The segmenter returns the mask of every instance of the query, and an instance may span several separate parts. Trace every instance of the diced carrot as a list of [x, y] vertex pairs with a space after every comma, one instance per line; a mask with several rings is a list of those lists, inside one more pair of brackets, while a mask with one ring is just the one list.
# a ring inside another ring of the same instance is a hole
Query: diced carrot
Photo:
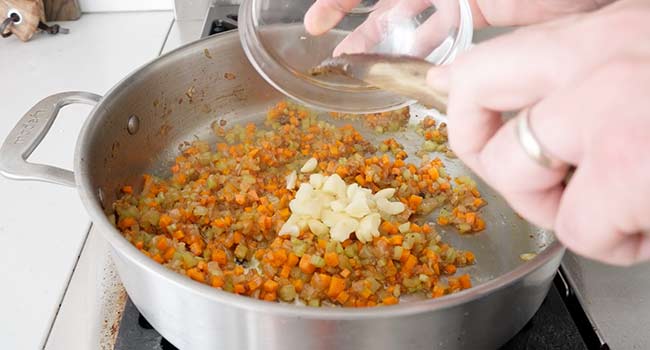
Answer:
[[211, 256], [211, 260], [216, 262], [220, 264], [221, 265], [225, 265], [227, 262], [227, 257], [226, 252], [220, 249], [215, 249], [214, 251], [213, 249]]
[[449, 190], [451, 187], [449, 182], [444, 182], [440, 184], [440, 189], [443, 190]]
[[449, 219], [445, 216], [439, 216], [437, 219], [438, 224], [443, 225], [448, 225], [449, 223]]
[[410, 226], [409, 230], [412, 232], [414, 232], [418, 233], [422, 231], [421, 227], [415, 223], [411, 223]]
[[459, 281], [462, 289], [466, 289], [471, 288], [471, 280], [469, 274], [464, 274], [458, 278]]
[[130, 217], [126, 217], [126, 218], [121, 219], [118, 224], [118, 227], [123, 230], [131, 227], [137, 224], [137, 222], [134, 218]]
[[311, 260], [311, 256], [307, 254], [303, 254], [303, 255], [299, 263], [299, 268], [300, 266], [301, 271], [307, 274], [310, 274], [314, 272], [316, 268], [310, 261]]
[[437, 285], [435, 285], [432, 292], [432, 298], [435, 298], [443, 296], [445, 292], [444, 288], [441, 287]]
[[340, 292], [336, 298], [336, 302], [337, 301], [341, 304], [345, 304], [348, 300], [350, 296], [347, 292], [343, 291], [341, 292]]
[[243, 294], [245, 291], [246, 290], [244, 285], [240, 283], [234, 285], [234, 292], [237, 294]]
[[415, 210], [419, 207], [423, 200], [423, 198], [417, 195], [411, 195], [408, 200], [409, 206], [412, 210]]
[[468, 264], [473, 264], [475, 261], [475, 257], [473, 253], [469, 251], [466, 251], [465, 253], [465, 257], [467, 261]]
[[392, 235], [394, 236], [390, 236], [390, 237], [388, 240], [391, 245], [401, 245], [403, 241], [403, 235]]
[[329, 285], [329, 288], [327, 294], [330, 298], [336, 298], [345, 288], [346, 284], [344, 279], [333, 276]]
[[268, 279], [268, 280], [264, 282], [263, 287], [264, 291], [269, 292], [274, 292], [278, 289], [279, 285], [278, 283], [270, 279]]
[[144, 248], [144, 242], [142, 241], [137, 241], [135, 244], [136, 248], [140, 249], [140, 250]]
[[240, 205], [244, 205], [246, 201], [245, 196], [241, 194], [236, 194], [235, 197], [235, 202]]
[[447, 274], [452, 275], [457, 271], [455, 270], [457, 270], [455, 265], [453, 265], [449, 264], [451, 265], [446, 265], [444, 266], [444, 270]]
[[480, 198], [475, 198], [473, 202], [473, 204], [475, 207], [479, 207], [484, 203], [482, 199]]
[[164, 264], [164, 259], [159, 255], [161, 254], [156, 254], [151, 258], [155, 261], [162, 264], [163, 262]]
[[457, 278], [448, 278], [448, 282], [447, 280], [450, 289], [453, 290], [457, 290], [461, 289], [461, 285]]
[[331, 267], [335, 267], [338, 266], [339, 263], [338, 256], [336, 253], [337, 252], [327, 252], [329, 253], [325, 253], [324, 258], [326, 264]]
[[245, 271], [243, 267], [239, 265], [238, 265], [233, 269], [233, 273], [237, 276], [242, 276]]
[[247, 285], [250, 291], [254, 291], [261, 286], [263, 282], [261, 277], [257, 276], [250, 281], [249, 281]]
[[123, 186], [121, 190], [123, 193], [128, 194], [132, 194], [133, 192], [133, 187], [128, 185], [127, 186]]
[[417, 258], [413, 255], [409, 255], [409, 256], [405, 263], [403, 263], [401, 271], [406, 274], [409, 275], [417, 263]]
[[292, 284], [297, 292], [301, 292], [303, 288], [304, 282], [301, 280], [297, 279], [293, 281]]
[[165, 252], [163, 256], [164, 259], [168, 261], [172, 259], [176, 251], [177, 250], [173, 247], [169, 247]]
[[364, 288], [358, 295], [364, 299], [368, 299], [368, 296], [369, 298], [371, 294], [372, 296], [372, 291], [370, 289], [366, 288]]
[[299, 261], [299, 259], [297, 255], [292, 252], [290, 252], [288, 257], [287, 260], [286, 265], [290, 267], [293, 267], [297, 265]]
[[472, 225], [475, 223], [476, 219], [476, 213], [472, 212], [467, 212], [465, 216], [465, 220], [468, 224]]
[[193, 243], [189, 246], [190, 250], [193, 254], [198, 256], [202, 254], [203, 252], [203, 247], [199, 240]]
[[291, 270], [291, 267], [287, 265], [284, 265], [281, 270], [280, 273], [280, 277], [283, 278], [288, 278], [290, 274]]
[[167, 246], [167, 238], [166, 238], [163, 236], [157, 236], [156, 241], [156, 248], [162, 251], [166, 250]]
[[393, 296], [389, 296], [382, 299], [382, 303], [385, 305], [394, 305], [398, 303], [400, 301], [395, 297]]
[[473, 226], [473, 230], [476, 231], [480, 231], [484, 229], [485, 229], [485, 222], [482, 218], [478, 217], [477, 216], [475, 224]]
[[187, 275], [191, 278], [199, 282], [205, 282], [205, 274], [197, 269], [198, 268], [192, 268], [187, 270]]
[[430, 167], [428, 171], [428, 175], [429, 175], [432, 181], [436, 181], [439, 177], [439, 173], [437, 168], [433, 167]]
[[408, 260], [411, 255], [409, 250], [403, 249], [402, 254], [400, 257], [400, 262], [403, 264]]
[[271, 292], [269, 292], [265, 294], [263, 300], [268, 301], [275, 301], [277, 299], [277, 295], [275, 291]]
[[326, 249], [327, 245], [327, 241], [326, 241], [323, 239], [318, 239], [318, 244], [319, 248], [324, 249]]
[[383, 221], [380, 226], [380, 230], [386, 233], [387, 234], [397, 234], [399, 231], [397, 226], [388, 221]]
[[173, 220], [169, 215], [163, 214], [162, 216], [161, 214], [159, 221], [159, 225], [162, 229], [166, 229], [168, 225], [170, 225], [171, 224]]
[[422, 233], [427, 234], [428, 234], [432, 233], [432, 229], [429, 224], [424, 224], [421, 229], [422, 229]]
[[317, 274], [314, 274], [311, 279], [310, 284], [315, 288], [320, 290], [324, 290], [328, 288], [331, 282], [331, 276], [330, 276], [326, 274], [321, 273]]
[[225, 282], [222, 276], [212, 276], [211, 281], [211, 285], [216, 288], [218, 288], [222, 287], [225, 283]]

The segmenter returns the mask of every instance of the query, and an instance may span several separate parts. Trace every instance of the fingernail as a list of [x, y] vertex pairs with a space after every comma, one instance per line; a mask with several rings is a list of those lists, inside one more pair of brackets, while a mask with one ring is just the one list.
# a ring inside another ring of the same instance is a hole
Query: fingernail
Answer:
[[444, 92], [448, 92], [450, 88], [451, 83], [450, 78], [451, 80], [450, 68], [447, 66], [441, 66], [430, 69], [427, 74], [427, 82], [433, 89]]

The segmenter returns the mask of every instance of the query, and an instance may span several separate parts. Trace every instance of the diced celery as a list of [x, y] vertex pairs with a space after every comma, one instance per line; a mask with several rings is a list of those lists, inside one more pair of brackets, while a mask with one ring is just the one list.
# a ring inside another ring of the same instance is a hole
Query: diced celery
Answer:
[[242, 244], [238, 244], [236, 248], [234, 254], [235, 252], [236, 257], [240, 259], [245, 259], [248, 252], [248, 247]]
[[325, 260], [320, 256], [316, 255], [312, 255], [310, 259], [311, 264], [319, 268], [321, 268], [325, 266]]
[[296, 295], [295, 287], [293, 285], [289, 284], [281, 287], [280, 288], [278, 292], [278, 295], [282, 301], [288, 302], [292, 301], [295, 299]]
[[400, 260], [401, 257], [403, 253], [403, 248], [400, 246], [395, 246], [393, 250], [393, 260]]

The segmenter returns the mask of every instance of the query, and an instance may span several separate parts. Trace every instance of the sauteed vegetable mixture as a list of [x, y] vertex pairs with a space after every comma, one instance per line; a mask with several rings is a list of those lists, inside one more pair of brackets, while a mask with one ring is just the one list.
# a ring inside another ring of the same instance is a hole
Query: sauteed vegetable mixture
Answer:
[[[163, 178], [145, 174], [142, 183], [124, 186], [110, 218], [128, 240], [153, 260], [195, 280], [229, 292], [269, 301], [295, 302], [312, 306], [333, 306], [360, 307], [397, 304], [403, 294], [418, 294], [435, 298], [471, 287], [470, 275], [457, 275], [457, 268], [476, 263], [472, 252], [458, 250], [443, 242], [436, 230], [437, 225], [451, 225], [461, 233], [478, 232], [486, 227], [478, 209], [486, 204], [470, 177], [449, 177], [440, 158], [429, 159], [428, 151], [447, 152], [445, 127], [426, 117], [417, 127], [426, 147], [412, 163], [399, 143], [390, 137], [378, 145], [371, 144], [351, 125], [338, 126], [318, 118], [309, 110], [287, 102], [280, 102], [269, 111], [263, 126], [251, 124], [228, 127], [216, 122], [213, 128], [219, 139], [215, 146], [198, 140], [182, 151], [171, 168], [171, 175]], [[366, 119], [378, 131], [394, 131], [407, 126], [409, 111], [405, 110], [369, 115]], [[295, 198], [298, 191], [314, 193], [329, 199], [315, 208], [316, 214], [304, 215], [305, 198]], [[323, 180], [341, 179], [347, 190], [337, 195]], [[344, 236], [340, 228], [334, 228], [342, 216], [347, 223]], [[437, 209], [436, 222], [425, 221]]]

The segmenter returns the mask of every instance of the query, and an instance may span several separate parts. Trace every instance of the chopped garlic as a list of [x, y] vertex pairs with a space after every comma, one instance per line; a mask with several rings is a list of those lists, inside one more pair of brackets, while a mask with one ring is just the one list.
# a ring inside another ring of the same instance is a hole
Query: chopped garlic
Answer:
[[341, 198], [346, 196], [346, 185], [342, 178], [338, 174], [334, 174], [331, 176], [327, 177], [323, 184], [322, 189], [325, 192], [339, 196]]
[[396, 192], [396, 189], [392, 188], [385, 188], [387, 189], [383, 189], [377, 192], [374, 196], [376, 199], [381, 198], [385, 198], [387, 199], [393, 197]]
[[321, 189], [322, 186], [324, 181], [324, 176], [320, 174], [311, 174], [309, 180], [310, 183], [314, 189]]
[[359, 221], [349, 217], [344, 217], [339, 221], [331, 228], [330, 233], [331, 237], [335, 240], [340, 241], [344, 241], [349, 238], [349, 235], [356, 230], [359, 225]]
[[337, 241], [345, 241], [353, 232], [361, 242], [368, 242], [379, 235], [379, 227], [381, 223], [381, 213], [392, 215], [399, 214], [405, 210], [404, 204], [400, 202], [392, 202], [387, 199], [395, 194], [395, 189], [385, 189], [374, 195], [370, 189], [364, 188], [355, 183], [347, 185], [339, 175], [325, 176], [318, 174], [311, 174], [308, 183], [301, 183], [295, 197], [289, 204], [292, 214], [280, 230], [280, 234], [288, 234], [296, 236], [301, 232], [308, 229], [317, 236], [322, 237], [329, 234], [331, 238]]
[[363, 242], [367, 242], [372, 241], [373, 237], [379, 237], [379, 228], [381, 221], [381, 216], [377, 213], [373, 213], [366, 216], [361, 220], [357, 229], [355, 233], [358, 239]]
[[303, 173], [308, 173], [313, 172], [316, 168], [318, 164], [318, 163], [317, 159], [313, 158], [310, 158], [303, 166], [300, 170]]
[[297, 175], [296, 171], [292, 171], [289, 175], [286, 176], [286, 181], [287, 183], [286, 188], [290, 190], [292, 190], [295, 188], [297, 180]]
[[410, 228], [410, 223], [408, 222], [401, 224], [398, 228], [400, 232], [400, 233], [404, 234], [409, 232]]
[[329, 227], [320, 221], [316, 219], [310, 219], [308, 222], [308, 226], [311, 232], [320, 237], [328, 234], [330, 230]]
[[378, 198], [376, 201], [377, 207], [379, 211], [389, 215], [397, 215], [405, 210], [405, 205], [400, 202], [391, 202], [384, 198]]
[[345, 209], [344, 212], [351, 216], [359, 219], [370, 213], [370, 209], [367, 203], [367, 199], [364, 193], [357, 190], [354, 194], [351, 201]]
[[335, 212], [344, 212], [348, 204], [347, 201], [341, 200], [335, 200], [337, 201], [332, 201], [330, 204], [331, 209]]

